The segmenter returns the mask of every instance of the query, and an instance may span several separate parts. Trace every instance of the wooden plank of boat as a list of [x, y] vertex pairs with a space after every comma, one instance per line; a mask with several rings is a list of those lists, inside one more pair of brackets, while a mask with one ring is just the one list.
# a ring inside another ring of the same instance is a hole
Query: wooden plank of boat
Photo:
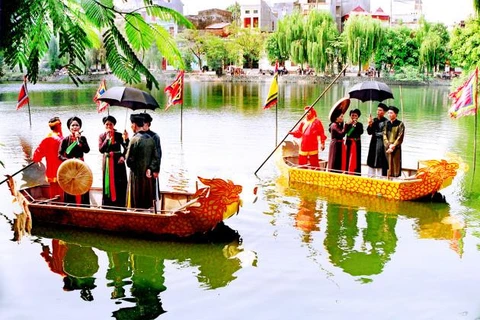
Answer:
[[154, 209], [125, 208], [106, 206], [100, 206], [102, 193], [101, 188], [94, 188], [90, 189], [91, 205], [81, 205], [59, 202], [54, 199], [49, 198], [49, 185], [28, 187], [17, 191], [14, 180], [10, 176], [9, 186], [16, 194], [27, 207], [34, 223], [45, 223], [77, 227], [95, 230], [114, 232], [125, 234], [151, 236], [168, 234], [183, 237], [206, 232], [212, 229], [220, 222], [239, 212], [241, 204], [240, 194], [242, 187], [221, 179], [209, 179], [199, 178], [205, 187], [199, 189], [194, 193], [171, 191], [162, 191], [160, 211], [156, 214]]
[[298, 166], [298, 146], [290, 141], [285, 141], [282, 150], [281, 158], [277, 162], [283, 174], [288, 176], [290, 182], [295, 182], [315, 185], [365, 194], [373, 196], [399, 200], [413, 200], [434, 194], [442, 188], [456, 176], [459, 164], [455, 162], [449, 162], [445, 160], [428, 160], [418, 164], [422, 166], [418, 169], [407, 169], [403, 170], [402, 176], [394, 179], [389, 179], [378, 177], [370, 177], [364, 174], [360, 175], [345, 174], [341, 173], [327, 171], [327, 161], [320, 161], [320, 168], [315, 168]]

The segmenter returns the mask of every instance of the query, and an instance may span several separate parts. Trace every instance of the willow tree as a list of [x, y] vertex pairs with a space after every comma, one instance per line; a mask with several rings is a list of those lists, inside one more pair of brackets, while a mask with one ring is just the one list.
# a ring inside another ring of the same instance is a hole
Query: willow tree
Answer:
[[346, 40], [347, 56], [352, 64], [358, 64], [358, 76], [360, 76], [362, 65], [369, 62], [375, 53], [380, 47], [384, 31], [379, 20], [374, 19], [368, 16], [362, 16], [354, 15], [349, 18], [345, 24], [344, 31]]
[[304, 17], [297, 11], [295, 11], [278, 22], [278, 26], [277, 35], [278, 47], [282, 56], [287, 56], [294, 62], [302, 65], [307, 62], [307, 49], [304, 25]]
[[[153, 4], [153, 0], [143, 0], [145, 7], [127, 11], [115, 7], [112, 0], [17, 0], [13, 1], [0, 1], [0, 51], [4, 52], [5, 62], [10, 68], [19, 67], [22, 72], [26, 69], [29, 80], [35, 83], [38, 79], [39, 65], [42, 59], [48, 52], [48, 41], [54, 36], [59, 42], [59, 58], [66, 58], [68, 62], [64, 65], [73, 81], [78, 84], [82, 69], [86, 62], [86, 49], [104, 44], [106, 52], [106, 60], [112, 72], [120, 79], [129, 84], [141, 82], [143, 75], [146, 79], [147, 86], [150, 90], [154, 85], [159, 88], [158, 82], [141, 60], [141, 56], [155, 43], [161, 53], [170, 63], [178, 68], [183, 68], [184, 64], [178, 47], [167, 30], [155, 23], [147, 23], [140, 12], [144, 8], [148, 16], [164, 21], [172, 21], [189, 28], [194, 26], [185, 17], [176, 11], [159, 5]], [[103, 33], [100, 40], [99, 33]]]
[[305, 34], [307, 41], [307, 61], [309, 65], [317, 70], [326, 71], [328, 65], [332, 65], [333, 63], [335, 50], [334, 49], [334, 42], [338, 37], [338, 32], [335, 21], [329, 12], [314, 10], [309, 13], [305, 22]]
[[480, 0], [473, 0], [473, 6], [476, 13], [478, 16], [480, 13]]

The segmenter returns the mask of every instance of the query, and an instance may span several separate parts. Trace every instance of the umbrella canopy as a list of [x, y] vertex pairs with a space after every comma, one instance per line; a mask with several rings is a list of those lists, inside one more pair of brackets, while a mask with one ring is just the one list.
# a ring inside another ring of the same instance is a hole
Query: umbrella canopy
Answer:
[[357, 99], [363, 102], [368, 101], [378, 101], [380, 102], [387, 99], [394, 99], [392, 92], [388, 85], [382, 82], [376, 81], [366, 81], [357, 84], [352, 87], [349, 91], [349, 96], [352, 100], [352, 98]]
[[103, 101], [113, 106], [122, 106], [134, 110], [144, 109], [148, 109], [153, 110], [159, 107], [158, 103], [152, 95], [144, 91], [135, 88], [129, 87], [112, 87], [104, 92], [98, 99], [99, 101]]
[[347, 97], [343, 97], [334, 104], [331, 109], [329, 113], [329, 118], [332, 123], [336, 121], [336, 119], [340, 114], [344, 114], [348, 110], [350, 103], [350, 99]]

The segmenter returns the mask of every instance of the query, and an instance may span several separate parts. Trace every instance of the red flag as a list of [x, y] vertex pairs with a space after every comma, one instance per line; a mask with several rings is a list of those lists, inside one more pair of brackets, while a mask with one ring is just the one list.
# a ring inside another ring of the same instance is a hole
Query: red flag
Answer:
[[475, 70], [466, 82], [456, 89], [454, 92], [450, 93], [449, 97], [453, 99], [453, 103], [449, 111], [449, 115], [453, 118], [459, 118], [463, 116], [470, 115], [475, 115], [477, 111], [477, 93], [478, 71], [478, 67]]
[[165, 88], [164, 92], [167, 93], [168, 99], [166, 110], [173, 105], [178, 104], [182, 104], [183, 102], [183, 90], [184, 74], [184, 70], [180, 71], [173, 83]]
[[98, 113], [100, 113], [104, 111], [108, 108], [109, 104], [103, 101], [98, 100], [98, 99], [106, 90], [106, 84], [105, 79], [102, 79], [98, 89], [93, 99], [93, 100], [97, 105], [97, 109]]
[[29, 103], [29, 99], [28, 94], [26, 83], [27, 82], [27, 78], [25, 75], [18, 97], [18, 102], [17, 100], [16, 110], [18, 110], [26, 104]]

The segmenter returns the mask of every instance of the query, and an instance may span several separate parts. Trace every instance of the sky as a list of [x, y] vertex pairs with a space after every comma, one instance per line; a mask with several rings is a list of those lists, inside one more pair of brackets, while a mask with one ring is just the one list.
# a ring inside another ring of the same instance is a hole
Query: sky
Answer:
[[[423, 12], [428, 22], [444, 22], [447, 26], [465, 19], [473, 13], [473, 0], [456, 0], [452, 1], [442, 0], [423, 0]], [[236, 1], [234, 0], [226, 0], [222, 1], [216, 0], [181, 0], [184, 4], [184, 15], [197, 14], [199, 10], [212, 9], [212, 8], [225, 9]], [[391, 0], [371, 0], [371, 10], [373, 11], [380, 7], [389, 15]], [[403, 13], [407, 9], [406, 6], [400, 3], [393, 3], [393, 11], [396, 12]], [[258, 4], [260, 0], [236, 0], [241, 4]], [[267, 0], [266, 3], [287, 2], [294, 2], [290, 0]]]

